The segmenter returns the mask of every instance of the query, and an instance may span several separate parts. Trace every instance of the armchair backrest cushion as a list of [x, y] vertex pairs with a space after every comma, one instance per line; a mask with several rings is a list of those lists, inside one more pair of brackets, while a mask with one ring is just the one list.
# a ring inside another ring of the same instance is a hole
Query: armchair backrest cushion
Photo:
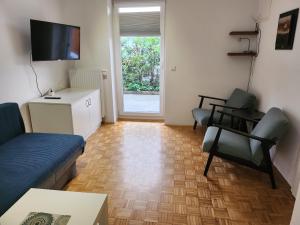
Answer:
[[[251, 133], [251, 134], [256, 136], [273, 140], [279, 140], [287, 131], [289, 126], [289, 122], [287, 118], [279, 108], [274, 107], [269, 110], [256, 126]], [[263, 159], [263, 152], [261, 142], [253, 139], [250, 140], [250, 144], [252, 155], [252, 160], [255, 164], [259, 165], [262, 163]]]
[[0, 145], [17, 136], [24, 133], [25, 131], [23, 120], [17, 103], [2, 103], [4, 104], [0, 104]]
[[[245, 91], [238, 88], [236, 88], [233, 92], [229, 98], [226, 103], [226, 106], [228, 106], [240, 108], [249, 108], [249, 110], [254, 109], [256, 106], [256, 99], [255, 95], [249, 93]], [[228, 109], [224, 109], [224, 111], [228, 111]]]

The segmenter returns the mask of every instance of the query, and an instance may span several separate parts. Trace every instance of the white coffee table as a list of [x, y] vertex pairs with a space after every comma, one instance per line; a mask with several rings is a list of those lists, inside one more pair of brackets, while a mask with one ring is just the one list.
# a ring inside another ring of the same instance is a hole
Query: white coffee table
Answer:
[[108, 216], [107, 195], [105, 194], [84, 193], [38, 189], [30, 189], [27, 193], [12, 206], [0, 219], [0, 225], [20, 225], [30, 212], [41, 212], [53, 214], [66, 215], [70, 215], [71, 217], [67, 225], [108, 225]]

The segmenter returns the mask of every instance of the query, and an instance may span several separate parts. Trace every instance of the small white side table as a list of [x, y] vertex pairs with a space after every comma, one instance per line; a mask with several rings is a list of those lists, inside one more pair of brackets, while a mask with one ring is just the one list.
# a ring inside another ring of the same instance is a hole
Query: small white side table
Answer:
[[0, 219], [0, 225], [20, 225], [30, 212], [41, 212], [53, 214], [66, 215], [70, 215], [71, 217], [67, 225], [108, 225], [108, 216], [107, 195], [105, 194], [84, 193], [38, 189], [30, 189], [27, 193], [12, 206]]

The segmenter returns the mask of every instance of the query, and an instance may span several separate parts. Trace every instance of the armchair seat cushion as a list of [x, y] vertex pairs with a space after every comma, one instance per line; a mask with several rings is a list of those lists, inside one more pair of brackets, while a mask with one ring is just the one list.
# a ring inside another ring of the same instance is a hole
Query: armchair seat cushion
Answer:
[[[199, 108], [195, 108], [192, 110], [192, 114], [194, 118], [201, 126], [205, 126], [207, 125], [212, 111], [208, 109]], [[219, 121], [221, 114], [217, 112], [214, 113], [213, 122], [217, 123]], [[222, 124], [230, 124], [230, 118], [226, 116], [225, 115], [222, 121]]]
[[[222, 130], [220, 138], [218, 144], [218, 152], [235, 157], [245, 159], [243, 160], [251, 161], [252, 157], [249, 140], [248, 138], [225, 130]], [[203, 151], [208, 152], [209, 152], [212, 146], [217, 134], [219, 128], [211, 126], [207, 129], [203, 142], [202, 147]]]

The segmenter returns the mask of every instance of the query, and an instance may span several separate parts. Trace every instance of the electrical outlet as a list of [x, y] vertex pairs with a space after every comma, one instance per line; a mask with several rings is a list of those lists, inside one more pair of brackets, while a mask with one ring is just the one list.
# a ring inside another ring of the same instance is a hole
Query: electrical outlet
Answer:
[[169, 69], [173, 72], [176, 72], [177, 71], [177, 67], [175, 66], [173, 66]]

